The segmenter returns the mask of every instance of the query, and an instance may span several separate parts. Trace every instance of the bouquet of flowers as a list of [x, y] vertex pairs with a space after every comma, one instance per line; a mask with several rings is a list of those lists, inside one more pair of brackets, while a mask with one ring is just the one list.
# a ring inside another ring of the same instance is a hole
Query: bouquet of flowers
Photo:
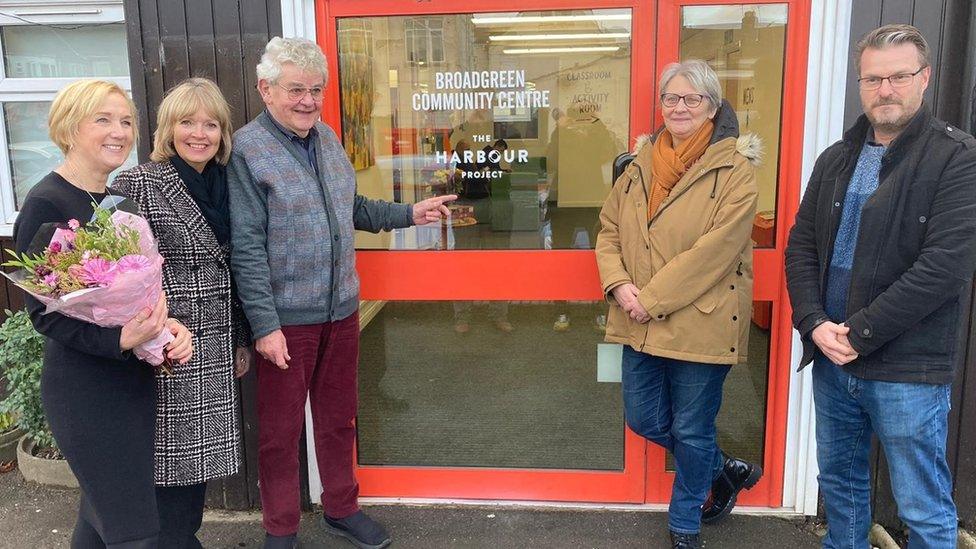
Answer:
[[[137, 215], [118, 209], [114, 211], [96, 205], [92, 220], [83, 228], [75, 218], [66, 224], [45, 224], [40, 227], [29, 250], [22, 255], [6, 250], [14, 259], [2, 265], [20, 268], [17, 272], [3, 274], [46, 306], [45, 313], [58, 312], [67, 316], [105, 327], [123, 326], [142, 309], [156, 304], [162, 289], [162, 267], [163, 261], [147, 221]], [[165, 328], [154, 338], [132, 349], [137, 357], [170, 373], [164, 349], [175, 337]]]

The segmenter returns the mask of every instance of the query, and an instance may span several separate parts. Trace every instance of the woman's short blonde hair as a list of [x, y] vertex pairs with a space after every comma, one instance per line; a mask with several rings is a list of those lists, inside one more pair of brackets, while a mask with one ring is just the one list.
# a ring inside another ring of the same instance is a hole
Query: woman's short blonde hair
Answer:
[[182, 120], [191, 116], [201, 109], [218, 122], [221, 130], [221, 138], [215, 158], [219, 164], [226, 165], [230, 159], [233, 134], [230, 108], [222, 93], [215, 83], [205, 78], [190, 78], [177, 85], [169, 91], [161, 102], [157, 115], [157, 127], [154, 134], [153, 150], [149, 158], [159, 163], [176, 155], [174, 143], [174, 133], [176, 125]]
[[133, 118], [132, 125], [134, 144], [138, 142], [138, 128], [136, 107], [126, 91], [114, 82], [92, 79], [85, 79], [71, 83], [60, 90], [55, 97], [50, 108], [48, 118], [49, 138], [66, 154], [73, 147], [81, 122], [96, 113], [108, 96], [114, 93], [125, 98]]

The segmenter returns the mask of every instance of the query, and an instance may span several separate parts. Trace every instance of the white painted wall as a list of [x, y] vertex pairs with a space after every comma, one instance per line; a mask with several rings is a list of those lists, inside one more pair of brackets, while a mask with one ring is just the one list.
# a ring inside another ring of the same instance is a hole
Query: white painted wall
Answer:
[[[813, 0], [811, 10], [810, 39], [808, 60], [801, 193], [805, 190], [816, 159], [823, 150], [842, 137], [850, 34], [851, 13], [853, 0]], [[808, 515], [816, 515], [818, 498], [814, 411], [810, 368], [805, 369], [800, 375], [794, 373], [802, 355], [802, 348], [798, 333], [793, 331], [790, 392], [789, 396], [783, 507]]]
[[316, 39], [315, 28], [315, 23], [314, 0], [281, 0], [282, 28], [282, 33], [284, 37], [297, 37], [306, 38], [313, 41]]

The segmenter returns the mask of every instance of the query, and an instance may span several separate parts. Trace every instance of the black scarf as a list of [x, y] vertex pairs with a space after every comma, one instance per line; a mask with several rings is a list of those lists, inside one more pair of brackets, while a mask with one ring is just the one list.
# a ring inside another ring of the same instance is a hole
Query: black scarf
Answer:
[[208, 163], [201, 174], [176, 154], [170, 160], [201, 212], [213, 231], [220, 245], [226, 244], [230, 239], [229, 209], [226, 174], [225, 167], [213, 160]]

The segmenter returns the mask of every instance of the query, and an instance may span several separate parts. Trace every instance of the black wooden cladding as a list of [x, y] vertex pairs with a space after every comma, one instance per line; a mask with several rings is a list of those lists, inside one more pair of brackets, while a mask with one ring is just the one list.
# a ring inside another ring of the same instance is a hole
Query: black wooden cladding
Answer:
[[[967, 104], [976, 100], [973, 89], [967, 77], [975, 60], [976, 36], [971, 36], [970, 24], [973, 7], [970, 0], [855, 0], [852, 18], [850, 49], [852, 55], [848, 68], [848, 87], [845, 114], [845, 124], [848, 128], [862, 112], [856, 80], [857, 76], [853, 56], [855, 45], [864, 34], [884, 24], [908, 23], [918, 27], [929, 43], [932, 72], [930, 83], [924, 97], [936, 116], [956, 126], [972, 132], [976, 127], [976, 120], [967, 119]], [[976, 363], [975, 311], [969, 306], [970, 314], [966, 320], [969, 336], [965, 361], [953, 386], [952, 410], [949, 421], [948, 458], [954, 481], [954, 496], [963, 525], [976, 526], [976, 457], [971, 450], [976, 444]], [[887, 527], [901, 528], [891, 490], [886, 460], [875, 442], [872, 460], [875, 472], [873, 480], [873, 508], [875, 520]]]
[[138, 151], [141, 162], [147, 160], [150, 152], [157, 108], [167, 90], [189, 77], [207, 77], [217, 82], [231, 106], [233, 126], [239, 128], [252, 119], [264, 108], [256, 89], [255, 68], [266, 43], [271, 37], [281, 35], [280, 1], [270, 0], [124, 0], [133, 95], [140, 112], [140, 142]]
[[845, 112], [845, 126], [849, 127], [862, 112], [856, 80], [858, 76], [853, 56], [857, 41], [868, 32], [884, 24], [907, 23], [916, 26], [928, 41], [930, 50], [931, 80], [924, 96], [925, 100], [938, 117], [958, 127], [968, 128], [968, 120], [964, 120], [966, 98], [970, 93], [969, 85], [965, 81], [966, 65], [974, 61], [969, 34], [970, 19], [972, 4], [970, 0], [854, 0], [851, 26], [850, 57], [848, 67], [848, 83]]
[[[239, 128], [262, 111], [263, 104], [256, 90], [255, 68], [266, 43], [272, 37], [281, 35], [280, 0], [124, 0], [133, 98], [140, 112], [139, 125], [141, 137], [138, 149], [140, 162], [147, 161], [151, 149], [157, 109], [166, 91], [189, 77], [206, 77], [215, 81], [230, 104], [234, 129]], [[234, 509], [250, 509], [259, 507], [260, 499], [257, 483], [257, 432], [255, 376], [253, 370], [238, 383], [241, 404], [243, 465], [240, 473], [232, 477], [210, 481], [206, 503], [211, 507]]]

